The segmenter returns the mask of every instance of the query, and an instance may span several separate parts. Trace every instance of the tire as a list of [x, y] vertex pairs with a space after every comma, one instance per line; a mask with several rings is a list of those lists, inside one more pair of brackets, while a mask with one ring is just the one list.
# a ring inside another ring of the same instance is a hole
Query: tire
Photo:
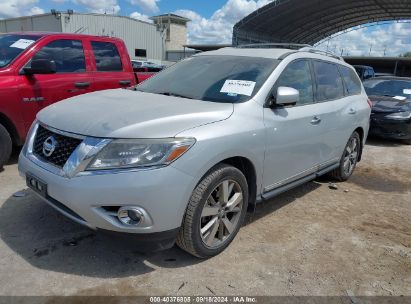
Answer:
[[402, 142], [406, 145], [411, 145], [411, 139], [406, 139], [402, 140]]
[[4, 164], [9, 160], [12, 150], [12, 140], [10, 135], [4, 126], [0, 124], [0, 169], [2, 169]]
[[[329, 173], [330, 176], [335, 179], [342, 182], [348, 180], [354, 171], [361, 151], [361, 142], [359, 134], [355, 131], [351, 136], [346, 145], [338, 167]], [[355, 144], [354, 151], [350, 152], [353, 148], [353, 141]], [[347, 160], [349, 163], [349, 171], [347, 165]]]
[[216, 255], [222, 252], [231, 242], [238, 232], [244, 221], [247, 209], [248, 201], [248, 187], [246, 179], [242, 172], [236, 168], [225, 164], [220, 164], [211, 169], [195, 188], [190, 198], [176, 242], [180, 248], [199, 258], [208, 258]]

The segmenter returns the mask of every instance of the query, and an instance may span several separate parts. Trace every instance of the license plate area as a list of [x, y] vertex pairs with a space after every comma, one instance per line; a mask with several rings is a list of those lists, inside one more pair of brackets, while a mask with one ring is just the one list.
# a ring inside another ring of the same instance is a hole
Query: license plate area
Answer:
[[47, 197], [47, 184], [36, 177], [28, 173], [26, 175], [26, 183], [28, 187], [45, 198]]

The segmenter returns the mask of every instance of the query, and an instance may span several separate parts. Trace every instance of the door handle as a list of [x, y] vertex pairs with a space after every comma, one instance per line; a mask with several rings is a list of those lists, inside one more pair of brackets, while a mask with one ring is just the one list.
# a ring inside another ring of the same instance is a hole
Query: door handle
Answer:
[[75, 87], [80, 88], [86, 88], [90, 86], [90, 83], [88, 82], [76, 82], [75, 85]]
[[316, 125], [320, 123], [321, 121], [321, 120], [318, 116], [314, 116], [312, 120], [311, 119], [311, 124]]
[[355, 115], [357, 111], [355, 109], [351, 108], [350, 107], [348, 114], [354, 115], [354, 113]]
[[120, 79], [119, 84], [123, 86], [128, 85], [132, 84], [131, 83], [131, 80], [121, 80]]

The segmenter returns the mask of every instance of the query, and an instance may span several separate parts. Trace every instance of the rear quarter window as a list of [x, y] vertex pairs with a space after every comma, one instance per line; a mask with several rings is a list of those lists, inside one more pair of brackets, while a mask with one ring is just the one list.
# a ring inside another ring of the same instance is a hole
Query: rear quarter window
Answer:
[[357, 75], [357, 73], [353, 70], [349, 68], [344, 66], [340, 66], [340, 70], [345, 84], [347, 94], [350, 95], [356, 95], [361, 94], [361, 82]]

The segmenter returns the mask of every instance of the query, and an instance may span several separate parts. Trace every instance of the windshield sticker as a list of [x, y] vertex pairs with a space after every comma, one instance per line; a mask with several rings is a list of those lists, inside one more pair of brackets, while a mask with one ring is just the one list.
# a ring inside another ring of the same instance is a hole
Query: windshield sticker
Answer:
[[31, 45], [31, 44], [35, 42], [34, 40], [23, 39], [19, 39], [11, 45], [9, 46], [12, 47], [22, 49], [24, 50], [25, 49]]
[[238, 94], [242, 95], [251, 96], [253, 91], [256, 84], [257, 83], [253, 81], [237, 80], [226, 80], [223, 86], [220, 91], [222, 93]]
[[401, 101], [408, 99], [407, 98], [403, 96], [394, 96], [393, 98]]
[[403, 94], [407, 95], [411, 95], [411, 89], [404, 89], [403, 92]]
[[227, 96], [233, 97], [237, 97], [239, 95], [235, 93], [227, 93]]

